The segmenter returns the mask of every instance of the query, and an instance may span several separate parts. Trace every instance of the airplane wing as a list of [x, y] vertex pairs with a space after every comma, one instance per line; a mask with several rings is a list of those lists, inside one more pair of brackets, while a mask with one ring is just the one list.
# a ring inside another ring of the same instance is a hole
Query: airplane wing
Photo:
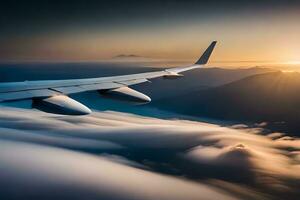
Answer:
[[174, 78], [182, 76], [180, 73], [186, 71], [198, 68], [200, 68], [207, 63], [212, 52], [216, 44], [216, 40], [210, 44], [210, 45], [195, 64], [185, 67], [181, 67], [166, 69], [162, 71], [151, 72], [109, 77], [93, 78], [80, 79], [58, 80], [29, 81], [19, 82], [0, 83], [0, 102], [15, 101], [27, 99], [32, 99], [34, 107], [47, 112], [52, 112], [62, 114], [87, 114], [91, 112], [89, 109], [80, 103], [66, 96], [68, 95], [81, 92], [98, 90], [102, 95], [106, 94], [131, 97], [137, 100], [148, 102], [152, 99], [143, 94], [128, 87], [129, 86], [149, 81], [151, 79], [159, 77]]

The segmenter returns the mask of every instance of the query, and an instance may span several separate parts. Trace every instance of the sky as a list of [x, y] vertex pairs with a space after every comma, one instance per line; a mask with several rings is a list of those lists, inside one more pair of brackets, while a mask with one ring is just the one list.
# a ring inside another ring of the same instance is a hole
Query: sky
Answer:
[[298, 20], [300, 16], [300, 2], [291, 0], [282, 1], [276, 0], [255, 0], [249, 1], [243, 0], [237, 1], [233, 0], [223, 1], [212, 0], [208, 1], [159, 0], [145, 1], [128, 0], [84, 1], [77, 0], [71, 1], [48, 1], [44, 0], [38, 1], [22, 1], [13, 0], [1, 4], [0, 11], [0, 61], [94, 61], [108, 59], [120, 54], [134, 54], [144, 57], [150, 58], [184, 60], [195, 60], [212, 40], [217, 40], [219, 44], [211, 60], [216, 62], [248, 61], [253, 62], [286, 62], [297, 63], [300, 59], [300, 28]]

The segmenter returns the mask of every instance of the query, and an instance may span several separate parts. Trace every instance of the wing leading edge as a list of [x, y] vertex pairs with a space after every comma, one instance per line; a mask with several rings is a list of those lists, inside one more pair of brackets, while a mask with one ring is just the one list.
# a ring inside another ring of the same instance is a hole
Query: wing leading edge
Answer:
[[94, 78], [80, 79], [58, 80], [32, 81], [18, 82], [0, 83], [0, 102], [13, 101], [28, 99], [45, 98], [51, 97], [57, 95], [66, 95], [88, 91], [99, 90], [111, 90], [141, 83], [146, 82], [150, 79], [161, 77], [170, 78], [174, 78], [182, 76], [180, 73], [186, 71], [202, 67], [207, 63], [211, 55], [216, 44], [216, 41], [213, 41], [210, 45], [204, 52], [197, 62], [191, 66], [183, 67], [179, 67], [166, 69], [162, 71], [150, 72], [127, 75], [106, 77]]

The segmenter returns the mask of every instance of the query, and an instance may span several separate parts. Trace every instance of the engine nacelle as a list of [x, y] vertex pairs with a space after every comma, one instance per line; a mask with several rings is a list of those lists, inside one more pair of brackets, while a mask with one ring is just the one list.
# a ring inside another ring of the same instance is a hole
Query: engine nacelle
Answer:
[[175, 72], [167, 71], [165, 72], [169, 72], [167, 74], [163, 76], [163, 78], [168, 79], [175, 79], [185, 76], [183, 75]]
[[34, 99], [33, 102], [32, 107], [43, 111], [46, 112], [58, 114], [71, 115], [83, 115], [90, 114], [91, 110], [84, 105], [67, 96], [63, 95], [57, 95], [51, 97], [40, 99]]
[[146, 95], [142, 93], [125, 86], [119, 88], [107, 90], [100, 90], [99, 93], [105, 97], [106, 97], [123, 101], [126, 101], [138, 103], [147, 103], [151, 101], [151, 98]]

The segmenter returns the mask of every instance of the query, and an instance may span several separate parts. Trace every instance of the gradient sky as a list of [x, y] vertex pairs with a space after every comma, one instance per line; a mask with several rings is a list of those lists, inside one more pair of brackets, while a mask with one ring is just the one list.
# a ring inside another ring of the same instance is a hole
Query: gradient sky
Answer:
[[137, 54], [145, 57], [173, 59], [196, 59], [203, 49], [213, 40], [218, 40], [219, 44], [211, 61], [256, 61], [279, 62], [300, 61], [300, 28], [299, 24], [300, 14], [300, 1], [264, 0], [255, 0], [249, 1], [243, 0], [215, 1], [217, 0], [203, 1], [164, 0], [140, 1], [131, 0], [83, 1], [76, 0], [62, 1], [34, 1], [30, 0], [24, 1], [12, 0], [6, 3], [2, 3], [0, 9], [0, 61], [92, 61], [110, 58], [119, 54]]

